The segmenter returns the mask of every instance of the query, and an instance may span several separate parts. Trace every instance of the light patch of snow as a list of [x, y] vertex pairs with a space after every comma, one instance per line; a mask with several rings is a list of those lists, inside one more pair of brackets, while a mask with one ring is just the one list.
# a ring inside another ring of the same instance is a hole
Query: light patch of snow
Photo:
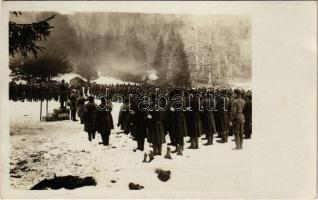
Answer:
[[148, 75], [148, 77], [150, 80], [154, 80], [153, 81], [158, 79], [159, 77], [158, 78], [157, 74], [155, 70], [149, 70], [147, 71]]
[[113, 77], [104, 76], [100, 76], [98, 79], [91, 81], [96, 83], [99, 84], [126, 84], [131, 83], [129, 84], [133, 84], [135, 83], [123, 81], [119, 79], [117, 79]]
[[54, 79], [54, 80], [59, 81], [65, 80], [65, 82], [69, 83], [71, 79], [73, 79], [75, 77], [79, 77], [83, 79], [84, 80], [86, 79], [84, 78], [79, 75], [75, 73], [70, 73], [68, 74], [61, 75], [55, 78]]
[[232, 89], [239, 88], [243, 88], [245, 90], [250, 90], [252, 89], [251, 85], [251, 81], [246, 81], [232, 80], [234, 81], [230, 81], [229, 84]]

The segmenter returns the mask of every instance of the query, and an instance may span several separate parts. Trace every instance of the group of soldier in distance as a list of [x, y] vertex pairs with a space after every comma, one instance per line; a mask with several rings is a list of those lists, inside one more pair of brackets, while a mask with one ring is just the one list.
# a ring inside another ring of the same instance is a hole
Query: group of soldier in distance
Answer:
[[[112, 114], [113, 102], [118, 102], [122, 103], [119, 113], [119, 116], [117, 125], [124, 134], [130, 134], [137, 143], [137, 148], [133, 151], [144, 151], [145, 140], [152, 145], [154, 155], [162, 155], [162, 144], [166, 143], [166, 135], [168, 135], [170, 141], [169, 146], [174, 146], [178, 155], [182, 155], [186, 142], [190, 143], [189, 149], [199, 149], [199, 138], [206, 136], [202, 139], [208, 141], [203, 145], [212, 145], [215, 137], [220, 139], [216, 142], [223, 143], [228, 142], [230, 136], [234, 136], [235, 146], [234, 150], [239, 150], [243, 148], [243, 139], [250, 139], [252, 132], [252, 92], [241, 89], [235, 89], [205, 88], [193, 89], [186, 87], [179, 87], [168, 85], [143, 83], [145, 84], [125, 84], [109, 85], [95, 84], [80, 86], [71, 86], [63, 80], [62, 82], [51, 83], [39, 85], [30, 85], [18, 84], [11, 82], [9, 92], [10, 99], [16, 101], [34, 101], [53, 100], [60, 101], [62, 109], [69, 105], [71, 112], [71, 119], [75, 122], [78, 115], [81, 124], [84, 124], [84, 129], [88, 134], [88, 140], [92, 141], [95, 137], [96, 132], [100, 133], [102, 141], [100, 144], [109, 145], [109, 137], [114, 126]], [[98, 98], [101, 103], [97, 105], [94, 101]], [[185, 141], [186, 136], [190, 138], [190, 141]]]

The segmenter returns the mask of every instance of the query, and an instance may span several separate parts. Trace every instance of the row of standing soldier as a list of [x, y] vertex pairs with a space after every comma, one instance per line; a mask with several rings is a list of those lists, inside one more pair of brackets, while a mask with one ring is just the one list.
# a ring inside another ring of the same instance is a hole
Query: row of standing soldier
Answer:
[[[229, 134], [235, 136], [236, 149], [242, 149], [243, 133], [247, 139], [251, 137], [251, 131], [252, 119], [251, 114], [252, 110], [251, 93], [245, 93], [243, 101], [241, 90], [235, 90], [233, 95], [229, 94], [228, 90], [220, 90], [220, 96], [213, 103], [216, 109], [212, 111], [208, 109], [208, 101], [207, 96], [201, 96], [195, 95], [190, 104], [190, 107], [185, 107], [181, 110], [171, 105], [167, 109], [157, 110], [156, 99], [152, 98], [151, 105], [149, 110], [140, 110], [137, 105], [140, 103], [138, 99], [132, 99], [132, 103], [126, 97], [121, 108], [117, 125], [127, 134], [131, 133], [133, 137], [137, 142], [137, 150], [143, 151], [145, 140], [152, 144], [155, 154], [161, 155], [162, 144], [166, 142], [165, 137], [168, 133], [170, 140], [170, 144], [176, 147], [176, 151], [184, 150], [184, 137], [190, 136], [190, 148], [195, 149], [199, 148], [199, 138], [205, 134], [207, 141], [206, 145], [213, 145], [213, 135], [216, 134], [222, 139], [218, 141], [224, 143], [228, 141]], [[71, 105], [76, 105], [79, 116], [90, 141], [95, 138], [95, 131], [101, 133], [103, 144], [108, 146], [110, 132], [114, 127], [111, 113], [112, 109], [112, 102], [104, 97], [101, 98], [101, 105], [97, 106], [94, 102], [94, 97], [90, 96], [86, 105], [84, 97], [82, 93], [79, 98], [71, 100]], [[182, 90], [177, 92], [171, 92], [170, 95], [178, 93], [183, 94]], [[199, 100], [203, 104], [198, 104]], [[71, 110], [77, 110], [71, 107]], [[72, 117], [73, 121], [77, 119]]]
[[[199, 97], [195, 95], [189, 104], [184, 103], [190, 107], [185, 107], [181, 109], [171, 105], [168, 109], [155, 111], [152, 107], [151, 111], [142, 111], [137, 108], [138, 101], [133, 101], [131, 106], [132, 111], [126, 110], [130, 106], [128, 101], [124, 102], [120, 112], [118, 123], [125, 133], [131, 133], [137, 141], [137, 149], [143, 151], [145, 139], [153, 145], [155, 153], [161, 154], [161, 146], [165, 141], [165, 135], [168, 134], [172, 145], [176, 147], [176, 151], [184, 149], [184, 137], [190, 136], [190, 149], [198, 149], [199, 145], [198, 138], [205, 134], [207, 141], [206, 145], [213, 145], [213, 135], [217, 133], [221, 140], [218, 141], [221, 143], [227, 143], [229, 134], [235, 136], [236, 149], [242, 149], [243, 134], [247, 140], [251, 137], [251, 127], [252, 123], [251, 118], [252, 107], [251, 98], [251, 94], [245, 94], [246, 104], [242, 97], [242, 93], [239, 89], [234, 91], [233, 99], [228, 98], [226, 90], [223, 90], [215, 102], [211, 101], [215, 110], [208, 109], [209, 105], [209, 101], [207, 96]], [[154, 108], [159, 105], [151, 104]], [[189, 99], [185, 97], [184, 99]]]
[[[235, 135], [236, 149], [242, 148], [243, 132], [246, 138], [250, 138], [252, 131], [252, 105], [250, 92], [244, 92], [244, 101], [241, 97], [243, 92], [237, 89], [233, 94], [232, 90], [217, 90], [220, 95], [216, 100], [215, 105], [217, 111], [208, 111], [204, 109], [200, 112], [195, 97], [191, 103], [191, 107], [192, 111], [187, 110], [183, 111], [178, 111], [172, 106], [168, 109], [157, 112], [153, 111], [147, 112], [136, 109], [137, 100], [129, 102], [127, 98], [124, 99], [124, 104], [121, 109], [119, 117], [118, 124], [125, 133], [131, 133], [135, 140], [137, 140], [137, 150], [143, 150], [145, 139], [153, 145], [154, 149], [157, 154], [161, 154], [161, 146], [165, 141], [165, 135], [168, 134], [172, 144], [178, 148], [183, 149], [184, 145], [184, 137], [190, 136], [190, 148], [199, 148], [198, 138], [205, 133], [208, 145], [213, 144], [213, 135], [217, 133], [221, 140], [220, 142], [228, 142], [228, 135]], [[131, 93], [155, 93], [154, 89], [158, 87], [170, 95], [175, 94], [177, 90], [158, 85], [113, 85], [109, 87], [106, 85], [99, 85], [95, 84], [88, 87], [81, 88], [71, 87], [66, 83], [63, 80], [61, 84], [53, 84], [40, 86], [36, 85], [29, 86], [20, 84], [10, 83], [10, 99], [17, 100], [21, 100], [21, 93], [23, 98], [41, 100], [48, 96], [55, 100], [60, 99], [61, 107], [65, 107], [65, 102], [69, 99], [72, 120], [76, 121], [76, 111], [89, 136], [90, 140], [94, 138], [96, 131], [100, 132], [103, 140], [103, 144], [108, 145], [110, 132], [114, 128], [111, 110], [112, 105], [110, 99], [107, 100], [102, 98], [102, 104], [107, 104], [107, 109], [100, 109], [94, 102], [94, 97], [89, 97], [89, 103], [85, 104], [86, 99], [83, 93], [97, 96], [101, 94], [107, 88], [109, 88], [108, 94], [112, 96], [117, 93], [126, 96]], [[177, 91], [183, 95], [187, 89], [183, 88]], [[206, 101], [201, 97], [203, 107], [206, 106]], [[205, 89], [192, 91], [197, 93], [206, 91]], [[153, 107], [158, 106], [153, 103]], [[132, 108], [132, 110], [127, 110], [127, 108]], [[80, 95], [77, 94], [79, 90]]]

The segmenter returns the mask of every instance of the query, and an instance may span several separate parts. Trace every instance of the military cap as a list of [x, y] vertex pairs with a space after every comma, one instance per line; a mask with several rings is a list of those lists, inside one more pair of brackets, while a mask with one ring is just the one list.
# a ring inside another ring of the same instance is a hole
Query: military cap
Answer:
[[234, 89], [234, 93], [238, 94], [239, 95], [243, 94], [241, 93], [243, 92], [239, 89]]

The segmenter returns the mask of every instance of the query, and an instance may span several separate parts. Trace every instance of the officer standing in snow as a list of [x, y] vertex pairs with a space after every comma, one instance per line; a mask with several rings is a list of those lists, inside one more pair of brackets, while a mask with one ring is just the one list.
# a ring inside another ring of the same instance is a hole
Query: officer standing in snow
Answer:
[[235, 142], [236, 146], [235, 149], [242, 149], [243, 137], [244, 128], [245, 118], [243, 112], [245, 102], [241, 97], [242, 92], [238, 89], [235, 89], [234, 92], [234, 96], [235, 100], [233, 101], [232, 106], [231, 115], [229, 123], [230, 126], [233, 126], [233, 130], [232, 128], [235, 138]]
[[76, 115], [77, 105], [76, 103], [77, 99], [76, 91], [74, 88], [72, 91], [69, 100], [70, 98], [70, 105], [71, 115], [71, 119], [74, 121], [79, 121], [76, 119]]
[[101, 134], [102, 142], [103, 145], [109, 145], [109, 137], [111, 133], [111, 130], [114, 129], [113, 120], [111, 113], [112, 109], [112, 104], [109, 99], [107, 99], [104, 97], [101, 98], [101, 103], [98, 107], [96, 117], [96, 130]]
[[60, 95], [60, 99], [59, 99], [61, 104], [61, 108], [65, 108], [64, 102], [67, 101], [67, 86], [64, 80], [62, 80], [62, 81], [59, 88]]
[[245, 103], [244, 107], [243, 112], [245, 118], [244, 131], [245, 138], [243, 139], [251, 139], [252, 131], [252, 96], [250, 91], [248, 91], [245, 95]]
[[95, 104], [93, 96], [89, 96], [88, 99], [89, 102], [85, 105], [84, 110], [83, 116], [84, 120], [84, 129], [88, 134], [88, 140], [91, 141], [93, 140], [91, 139], [95, 139], [95, 135], [96, 129], [95, 125], [96, 121], [97, 105]]

